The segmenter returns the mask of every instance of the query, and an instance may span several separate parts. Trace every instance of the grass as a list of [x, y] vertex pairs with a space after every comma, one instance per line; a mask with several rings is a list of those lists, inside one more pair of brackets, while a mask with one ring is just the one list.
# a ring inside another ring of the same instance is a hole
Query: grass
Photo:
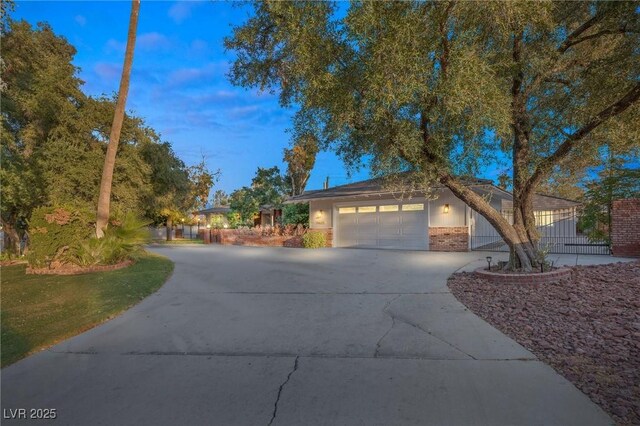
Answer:
[[87, 330], [109, 319], [137, 303], [158, 289], [166, 280], [173, 269], [173, 263], [165, 257], [147, 253], [140, 258], [136, 264], [120, 270], [69, 276], [43, 275], [25, 275], [25, 265], [6, 266], [2, 267], [0, 292], [1, 304], [1, 354], [0, 365], [6, 366], [30, 354]]

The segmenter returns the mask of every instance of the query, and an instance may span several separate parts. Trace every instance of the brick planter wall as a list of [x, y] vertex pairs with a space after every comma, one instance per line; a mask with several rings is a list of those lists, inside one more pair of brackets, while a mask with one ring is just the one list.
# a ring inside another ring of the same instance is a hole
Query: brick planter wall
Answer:
[[612, 212], [612, 228], [611, 236], [612, 252], [614, 256], [633, 257], [640, 257], [640, 199], [627, 199], [625, 200], [617, 200], [613, 201]]
[[302, 236], [265, 236], [252, 233], [246, 231], [242, 231], [231, 229], [216, 229], [211, 231], [211, 242], [224, 245], [262, 246], [287, 247], [302, 248]]
[[572, 269], [566, 268], [561, 268], [548, 272], [541, 273], [513, 274], [500, 273], [487, 271], [483, 268], [479, 268], [473, 273], [477, 276], [493, 283], [500, 284], [516, 285], [529, 284], [546, 284], [555, 283], [561, 280], [571, 278]]
[[441, 251], [460, 252], [469, 250], [469, 239], [468, 228], [466, 227], [429, 227], [429, 250], [434, 251]]

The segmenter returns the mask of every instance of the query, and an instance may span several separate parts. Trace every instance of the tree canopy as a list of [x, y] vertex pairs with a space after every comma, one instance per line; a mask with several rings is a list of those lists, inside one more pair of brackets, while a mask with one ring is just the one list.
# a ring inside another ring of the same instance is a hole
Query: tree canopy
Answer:
[[269, 168], [264, 168], [258, 167], [250, 187], [243, 187], [233, 192], [230, 196], [230, 206], [232, 210], [240, 214], [242, 220], [246, 223], [250, 223], [258, 212], [261, 206], [269, 206], [275, 209], [281, 208], [284, 200], [290, 193], [290, 187], [287, 179], [281, 175], [280, 169], [276, 166]]
[[[296, 117], [295, 129], [307, 129], [319, 138], [320, 147], [338, 152], [348, 165], [356, 165], [365, 157], [376, 175], [412, 170], [413, 184], [424, 188], [438, 181], [486, 218], [498, 231], [512, 249], [513, 266], [529, 270], [538, 257], [532, 198], [537, 188], [559, 169], [576, 172], [597, 161], [598, 148], [607, 142], [622, 151], [637, 146], [640, 134], [640, 114], [637, 101], [640, 96], [639, 67], [640, 15], [634, 2], [433, 2], [354, 2], [344, 14], [334, 2], [254, 2], [254, 12], [224, 43], [237, 54], [229, 78], [237, 85], [278, 92], [282, 106], [298, 106], [303, 113]], [[512, 163], [514, 210], [513, 225], [482, 198], [461, 183], [460, 176], [475, 174], [486, 165], [494, 163], [497, 156], [506, 156]]]
[[[54, 34], [48, 24], [40, 24], [35, 28], [23, 21], [13, 21], [8, 17], [3, 25], [1, 82], [2, 124], [0, 147], [2, 198], [0, 214], [8, 250], [16, 251], [21, 234], [27, 227], [33, 209], [39, 206], [58, 205], [74, 205], [95, 210], [98, 199], [98, 190], [116, 101], [110, 97], [91, 98], [82, 92], [77, 68], [71, 64], [76, 50], [63, 38]], [[165, 141], [139, 117], [129, 113], [124, 116], [114, 173], [111, 199], [113, 216], [121, 216], [128, 212], [160, 223], [167, 220], [169, 211], [182, 216], [202, 204], [202, 198], [207, 199], [217, 174], [208, 170], [203, 163], [188, 168], [177, 156], [169, 143]]]

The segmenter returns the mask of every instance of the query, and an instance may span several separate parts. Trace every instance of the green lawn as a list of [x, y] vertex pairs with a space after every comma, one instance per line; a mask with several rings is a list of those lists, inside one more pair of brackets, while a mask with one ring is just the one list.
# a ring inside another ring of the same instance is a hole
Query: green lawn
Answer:
[[6, 366], [36, 351], [92, 328], [135, 304], [158, 289], [166, 280], [173, 269], [173, 263], [167, 258], [152, 254], [145, 254], [135, 265], [115, 271], [69, 276], [41, 275], [25, 275], [25, 265], [2, 267], [0, 292], [1, 304], [1, 365]]

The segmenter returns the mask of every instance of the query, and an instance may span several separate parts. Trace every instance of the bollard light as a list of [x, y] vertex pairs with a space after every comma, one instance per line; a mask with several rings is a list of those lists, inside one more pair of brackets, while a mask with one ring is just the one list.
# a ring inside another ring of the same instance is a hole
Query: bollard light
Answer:
[[487, 256], [486, 259], [488, 263], [488, 269], [486, 270], [490, 271], [492, 258], [491, 256]]

